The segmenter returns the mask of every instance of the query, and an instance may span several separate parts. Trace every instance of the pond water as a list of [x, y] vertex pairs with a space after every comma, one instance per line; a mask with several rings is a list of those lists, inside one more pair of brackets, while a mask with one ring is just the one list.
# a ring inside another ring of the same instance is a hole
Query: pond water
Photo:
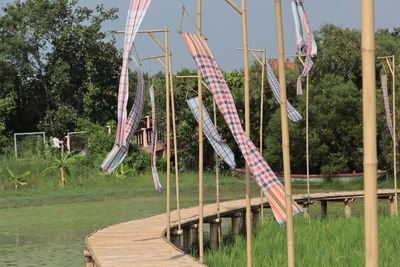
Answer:
[[149, 216], [164, 212], [164, 200], [160, 197], [148, 197], [123, 200], [113, 200], [97, 202], [89, 202], [10, 209], [0, 209], [0, 266], [69, 266], [84, 266], [82, 251], [85, 247], [84, 240], [85, 236], [97, 229], [120, 222]]
[[[85, 247], [84, 240], [85, 236], [97, 229], [121, 222], [150, 216], [165, 212], [165, 198], [161, 195], [157, 197], [146, 197], [118, 200], [111, 200], [95, 202], [87, 202], [20, 208], [0, 209], [0, 267], [17, 266], [25, 267], [48, 266], [63, 266], [70, 267], [81, 266], [85, 264], [82, 252]], [[182, 207], [196, 206], [197, 194], [182, 195]], [[237, 193], [228, 192], [224, 194], [224, 200], [238, 197]], [[211, 202], [215, 197], [209, 192], [205, 202]]]

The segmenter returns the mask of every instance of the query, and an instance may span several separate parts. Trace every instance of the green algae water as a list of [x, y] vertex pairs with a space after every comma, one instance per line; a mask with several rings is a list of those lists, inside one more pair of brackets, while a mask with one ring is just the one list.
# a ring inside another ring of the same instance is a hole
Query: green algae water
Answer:
[[[142, 197], [120, 200], [110, 200], [94, 202], [85, 202], [51, 205], [16, 208], [0, 209], [0, 267], [19, 266], [24, 267], [59, 266], [72, 267], [85, 265], [82, 252], [85, 247], [84, 239], [86, 235], [98, 229], [118, 223], [147, 217], [165, 212], [165, 195], [154, 197]], [[197, 206], [197, 194], [182, 194], [182, 207]], [[234, 191], [223, 192], [224, 196], [222, 200], [228, 200], [242, 196]], [[207, 204], [214, 200], [213, 192], [208, 192], [205, 196]], [[171, 196], [171, 208], [174, 208], [173, 196]]]
[[156, 197], [148, 197], [125, 200], [119, 200], [65, 204], [0, 210], [0, 266], [79, 266], [84, 266], [82, 251], [85, 247], [84, 237], [97, 229], [117, 223], [149, 216], [163, 212], [164, 207], [162, 198]]

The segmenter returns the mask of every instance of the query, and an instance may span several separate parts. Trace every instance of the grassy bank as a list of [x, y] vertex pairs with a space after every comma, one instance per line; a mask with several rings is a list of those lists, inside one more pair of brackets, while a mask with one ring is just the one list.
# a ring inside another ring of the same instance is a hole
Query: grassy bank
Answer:
[[[67, 182], [64, 188], [59, 187], [59, 174], [58, 170], [45, 174], [41, 173], [51, 164], [47, 161], [40, 158], [29, 160], [22, 160], [0, 157], [0, 208], [10, 208], [89, 201], [97, 201], [115, 199], [123, 199], [135, 197], [155, 197], [166, 193], [155, 193], [150, 172], [138, 173], [132, 172], [116, 176], [103, 173], [95, 166], [86, 165], [84, 160], [76, 160], [69, 165], [70, 174], [67, 178]], [[244, 175], [226, 172], [221, 175], [220, 179], [221, 191], [233, 191], [244, 192]], [[350, 183], [313, 183], [311, 187], [313, 191], [357, 190], [363, 187], [362, 181], [355, 181]], [[196, 194], [198, 181], [197, 173], [192, 172], [180, 173], [180, 190], [186, 192]], [[6, 167], [19, 175], [30, 170], [30, 174], [27, 178], [27, 184], [15, 190], [8, 173]], [[204, 178], [204, 191], [215, 191], [215, 175], [211, 172], [206, 172]], [[306, 193], [306, 183], [293, 183], [294, 193]], [[391, 179], [378, 182], [380, 188], [392, 188]], [[252, 182], [254, 196], [258, 196], [256, 183]], [[165, 186], [165, 174], [160, 172], [161, 183]], [[174, 175], [171, 175], [171, 188], [174, 188]]]
[[[11, 208], [55, 204], [91, 201], [98, 201], [116, 199], [124, 199], [136, 197], [152, 197], [165, 196], [165, 192], [161, 193], [155, 192], [153, 183], [151, 173], [127, 173], [118, 177], [114, 174], [105, 174], [98, 169], [92, 166], [87, 166], [79, 160], [72, 163], [69, 168], [71, 173], [67, 178], [66, 187], [59, 187], [59, 172], [55, 171], [47, 174], [42, 173], [44, 169], [49, 166], [49, 162], [42, 159], [26, 160], [18, 160], [11, 158], [0, 158], [0, 208]], [[197, 193], [198, 177], [196, 173], [187, 172], [180, 174], [180, 190], [189, 193]], [[244, 183], [242, 179], [229, 175], [221, 175], [220, 182], [222, 191], [241, 191], [244, 187]], [[30, 174], [27, 179], [27, 185], [21, 186], [16, 190], [9, 179], [6, 167], [10, 168], [14, 173], [21, 174], [30, 170]], [[213, 173], [205, 173], [204, 180], [204, 187], [205, 191], [212, 191], [215, 187], [215, 177]], [[160, 181], [165, 188], [165, 173], [160, 172]], [[172, 194], [174, 194], [175, 177], [172, 174], [171, 181]]]
[[[348, 218], [338, 218], [326, 220], [313, 219], [310, 223], [301, 216], [295, 216], [295, 243], [296, 265], [299, 266], [316, 267], [327, 266], [331, 267], [336, 266], [364, 266], [364, 224], [363, 219], [358, 217]], [[252, 244], [253, 250], [253, 266], [287, 266], [286, 243], [286, 228], [279, 225], [272, 221], [266, 221], [254, 231]], [[400, 241], [398, 237], [400, 234], [400, 217], [393, 218], [380, 216], [379, 221], [379, 242], [380, 266], [397, 266], [400, 261]], [[246, 266], [246, 242], [244, 237], [242, 236], [235, 245], [228, 245], [215, 252], [208, 251], [205, 256], [205, 261], [208, 266], [228, 266], [233, 267]]]

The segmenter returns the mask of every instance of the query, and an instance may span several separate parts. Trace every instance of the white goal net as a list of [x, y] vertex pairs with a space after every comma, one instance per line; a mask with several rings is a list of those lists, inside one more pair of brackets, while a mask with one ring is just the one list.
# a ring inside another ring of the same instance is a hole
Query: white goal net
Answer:
[[15, 156], [18, 158], [31, 158], [42, 155], [45, 152], [46, 142], [45, 132], [27, 132], [23, 133], [14, 133], [14, 144]]
[[89, 146], [89, 132], [87, 131], [81, 131], [77, 132], [68, 132], [67, 136], [66, 137], [66, 147], [68, 154], [72, 151], [81, 151], [87, 149]]

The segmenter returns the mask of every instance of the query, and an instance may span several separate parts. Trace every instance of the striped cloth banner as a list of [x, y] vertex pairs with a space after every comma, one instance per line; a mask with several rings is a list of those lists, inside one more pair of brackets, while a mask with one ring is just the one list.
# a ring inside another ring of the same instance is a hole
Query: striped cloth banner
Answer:
[[[218, 66], [214, 59], [210, 50], [204, 38], [197, 35], [186, 33], [182, 33], [185, 42], [199, 69], [200, 69], [208, 87], [211, 91], [219, 109], [222, 114], [232, 133], [234, 138], [237, 143], [256, 182], [262, 189], [268, 200], [276, 220], [280, 223], [286, 222], [286, 209], [285, 194], [283, 186], [279, 181], [276, 176], [243, 129], [234, 102], [233, 98]], [[292, 212], [295, 214], [302, 211], [296, 203], [292, 201]]]
[[[277, 101], [280, 103], [280, 86], [278, 81], [275, 75], [269, 62], [267, 61], [266, 60], [265, 64], [268, 82]], [[299, 122], [302, 118], [302, 117], [297, 110], [293, 107], [289, 101], [287, 101], [287, 108], [288, 118], [294, 122]]]
[[156, 191], [161, 192], [162, 188], [161, 184], [159, 180], [159, 176], [157, 171], [156, 162], [156, 157], [157, 137], [156, 116], [156, 109], [155, 104], [154, 89], [152, 84], [149, 90], [151, 104], [152, 118], [152, 124], [151, 145], [151, 167], [153, 180], [155, 188]]
[[129, 146], [130, 141], [138, 126], [141, 119], [144, 103], [144, 80], [143, 75], [140, 69], [139, 65], [135, 59], [134, 61], [137, 65], [136, 69], [138, 82], [137, 86], [136, 95], [133, 106], [128, 116], [126, 125], [125, 129], [126, 133], [126, 145], [124, 146], [116, 143], [105, 159], [101, 165], [101, 169], [106, 172], [110, 173], [116, 169], [122, 162], [126, 156], [128, 152]]
[[302, 95], [303, 94], [301, 82], [301, 78], [306, 77], [313, 65], [312, 57], [317, 54], [317, 46], [315, 41], [314, 36], [309, 25], [308, 19], [303, 4], [303, 0], [292, 0], [292, 11], [294, 19], [295, 24], [296, 36], [296, 47], [300, 55], [306, 55], [305, 65], [302, 71], [297, 80], [297, 95]]
[[124, 40], [123, 59], [119, 84], [118, 101], [117, 109], [118, 111], [118, 120], [115, 144], [113, 148], [101, 165], [102, 169], [107, 172], [111, 172], [120, 164], [127, 154], [130, 140], [140, 121], [143, 108], [143, 76], [140, 70], [140, 66], [137, 60], [135, 61], [138, 78], [138, 84], [135, 101], [128, 117], [127, 116], [127, 105], [129, 93], [129, 58], [132, 48], [134, 39], [151, 1], [152, 0], [131, 0], [128, 12], [126, 23]]
[[387, 82], [388, 79], [386, 75], [381, 75], [381, 83], [382, 91], [384, 102], [385, 111], [387, 124], [391, 136], [393, 139], [393, 124], [392, 122], [390, 108], [388, 95]]
[[[203, 116], [203, 131], [215, 151], [220, 157], [223, 161], [229, 165], [231, 169], [235, 169], [236, 167], [235, 159], [234, 154], [227, 144], [223, 141], [220, 135], [214, 125], [204, 105], [203, 106], [202, 110]], [[196, 97], [186, 100], [197, 122], [199, 121], [199, 114], [198, 97]]]

